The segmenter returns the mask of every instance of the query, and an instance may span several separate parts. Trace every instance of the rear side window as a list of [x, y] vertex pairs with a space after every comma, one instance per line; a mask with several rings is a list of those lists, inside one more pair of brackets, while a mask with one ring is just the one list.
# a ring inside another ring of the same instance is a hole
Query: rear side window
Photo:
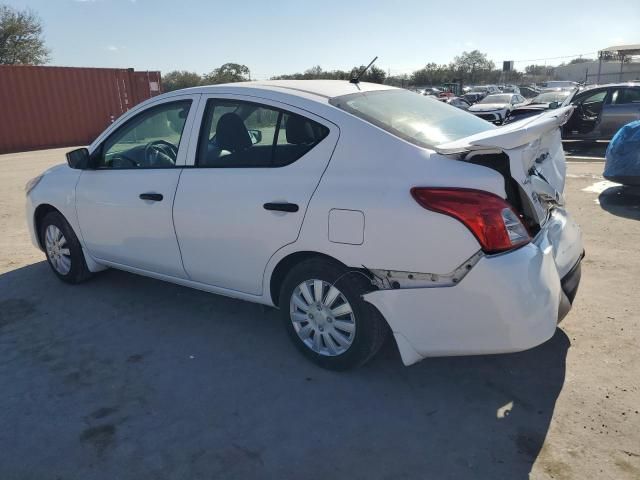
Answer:
[[291, 164], [303, 156], [327, 136], [330, 130], [322, 125], [305, 117], [268, 106], [247, 102], [213, 99], [208, 101], [203, 118], [200, 134], [196, 163], [198, 167], [231, 168], [257, 168], [280, 167]]
[[614, 95], [613, 103], [618, 104], [640, 104], [640, 88], [623, 88], [623, 89], [616, 91]]
[[458, 108], [427, 96], [421, 96], [407, 90], [391, 89], [379, 91], [364, 92], [335, 97], [330, 100], [331, 104], [420, 147], [432, 148], [439, 144], [454, 141], [477, 133], [498, 128], [490, 123]]

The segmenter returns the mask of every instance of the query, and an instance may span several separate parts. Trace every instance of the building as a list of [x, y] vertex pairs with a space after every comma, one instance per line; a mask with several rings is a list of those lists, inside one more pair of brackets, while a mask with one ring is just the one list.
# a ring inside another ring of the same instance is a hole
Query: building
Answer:
[[626, 81], [640, 79], [640, 44], [633, 45], [613, 46], [604, 49], [598, 52], [598, 60], [555, 67], [553, 77], [558, 80], [569, 80], [579, 82], [586, 82], [592, 84], [597, 84]]

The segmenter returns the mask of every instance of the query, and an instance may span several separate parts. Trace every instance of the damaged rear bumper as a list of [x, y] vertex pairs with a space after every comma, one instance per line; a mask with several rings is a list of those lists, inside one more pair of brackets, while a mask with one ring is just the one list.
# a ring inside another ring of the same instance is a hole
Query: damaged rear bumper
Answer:
[[525, 350], [537, 346], [553, 336], [557, 323], [569, 310], [580, 279], [580, 261], [584, 252], [578, 227], [562, 209], [557, 209], [531, 244], [507, 253], [482, 257], [459, 284], [450, 287], [434, 288], [404, 288], [374, 291], [364, 295], [364, 299], [376, 307], [386, 319], [392, 330], [405, 365], [409, 365], [429, 356], [463, 355], [505, 353]]
[[558, 315], [558, 324], [567, 315], [570, 310], [577, 292], [581, 278], [581, 263], [584, 256], [584, 252], [574, 267], [561, 279], [562, 295]]

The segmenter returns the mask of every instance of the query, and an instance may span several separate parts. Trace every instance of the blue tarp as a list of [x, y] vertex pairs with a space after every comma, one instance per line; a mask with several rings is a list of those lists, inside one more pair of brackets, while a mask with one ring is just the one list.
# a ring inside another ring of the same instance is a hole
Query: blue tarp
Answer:
[[640, 120], [629, 123], [622, 127], [615, 135], [609, 144], [606, 153], [606, 160], [604, 172], [604, 177], [610, 180], [625, 184], [640, 185]]

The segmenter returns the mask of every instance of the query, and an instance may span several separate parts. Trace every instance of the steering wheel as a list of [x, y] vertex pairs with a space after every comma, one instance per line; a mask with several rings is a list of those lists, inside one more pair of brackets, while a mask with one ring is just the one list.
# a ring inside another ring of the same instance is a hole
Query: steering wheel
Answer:
[[156, 140], [149, 143], [145, 146], [144, 154], [145, 162], [150, 166], [173, 166], [177, 157], [178, 151], [176, 146], [164, 140]]

